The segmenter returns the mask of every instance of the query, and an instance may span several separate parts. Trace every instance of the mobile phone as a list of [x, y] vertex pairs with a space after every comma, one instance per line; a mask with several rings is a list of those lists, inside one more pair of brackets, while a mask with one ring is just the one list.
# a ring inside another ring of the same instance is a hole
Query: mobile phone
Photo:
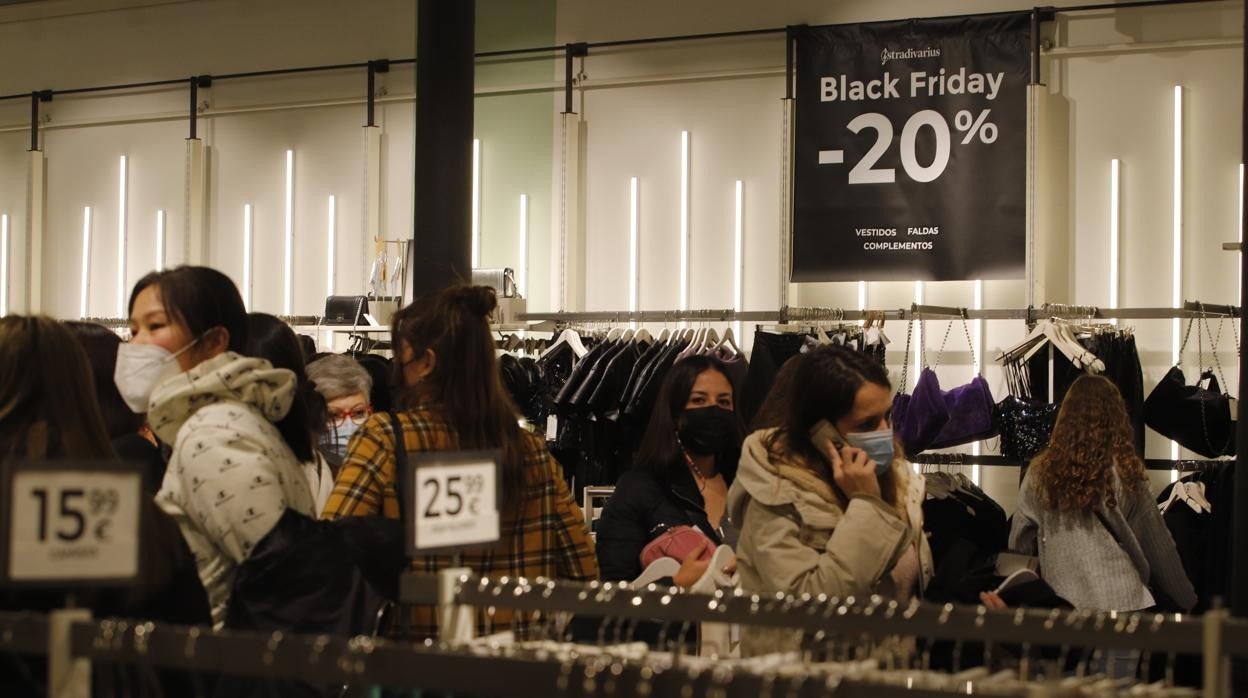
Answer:
[[836, 428], [827, 419], [821, 419], [810, 429], [810, 436], [817, 448], [826, 440], [831, 440], [838, 450], [845, 446], [845, 440]]

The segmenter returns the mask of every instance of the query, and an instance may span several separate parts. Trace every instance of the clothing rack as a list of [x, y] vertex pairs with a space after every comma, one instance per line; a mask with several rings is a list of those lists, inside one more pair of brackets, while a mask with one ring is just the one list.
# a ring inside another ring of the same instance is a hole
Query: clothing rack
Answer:
[[[1160, 614], [1100, 614], [1054, 610], [990, 611], [982, 607], [941, 606], [917, 602], [904, 606], [873, 599], [863, 603], [812, 598], [682, 594], [654, 589], [632, 590], [623, 585], [464, 578], [457, 578], [452, 603], [548, 611], [570, 611], [613, 618], [656, 619], [674, 623], [714, 622], [826, 632], [840, 638], [914, 636], [963, 641], [1063, 647], [1109, 647], [1167, 654], [1203, 654], [1206, 660], [1206, 696], [1223, 695], [1225, 657], [1248, 656], [1248, 622], [1232, 619], [1221, 609], [1198, 618]], [[188, 670], [192, 672], [330, 684], [358, 683], [483, 695], [496, 695], [501, 685], [509, 686], [509, 696], [566, 695], [571, 664], [550, 658], [478, 652], [465, 645], [403, 643], [362, 637], [350, 638], [275, 632], [221, 631], [124, 619], [75, 619], [67, 622], [67, 642], [50, 646], [54, 617], [35, 613], [0, 613], [0, 652], [42, 655], [63, 652], [62, 658]], [[649, 696], [678, 698], [694, 684], [734, 698], [786, 695], [885, 696], [951, 695], [948, 691], [897, 690], [877, 683], [845, 681], [834, 687], [815, 677], [779, 681], [755, 674], [707, 676], [680, 666], [646, 677], [639, 668], [620, 662], [616, 678], [621, 695], [636, 695], [643, 679]], [[610, 638], [604, 634], [599, 643], [621, 641], [619, 627]]]
[[819, 322], [858, 321], [881, 316], [887, 320], [908, 320], [954, 318], [996, 320], [1022, 320], [1031, 323], [1048, 318], [1077, 319], [1176, 319], [1239, 317], [1241, 308], [1236, 306], [1187, 301], [1181, 308], [1164, 307], [1114, 308], [1052, 304], [1022, 308], [975, 309], [942, 306], [913, 304], [908, 308], [884, 310], [786, 306], [778, 310], [740, 311], [729, 309], [613, 311], [526, 313], [517, 315], [523, 321], [552, 321], [558, 323], [587, 322], [609, 322], [613, 323], [640, 322], [658, 323], [683, 321], [706, 322], [756, 321], [763, 322]]
[[[995, 466], [1020, 467], [1028, 462], [999, 455], [960, 453], [929, 453], [925, 452], [911, 456], [907, 455], [908, 462], [915, 465], [950, 466]], [[1236, 461], [1232, 459], [1205, 459], [1164, 459], [1148, 458], [1143, 460], [1146, 470], [1166, 471], [1177, 470], [1181, 472], [1189, 472], [1203, 467], [1231, 465]]]

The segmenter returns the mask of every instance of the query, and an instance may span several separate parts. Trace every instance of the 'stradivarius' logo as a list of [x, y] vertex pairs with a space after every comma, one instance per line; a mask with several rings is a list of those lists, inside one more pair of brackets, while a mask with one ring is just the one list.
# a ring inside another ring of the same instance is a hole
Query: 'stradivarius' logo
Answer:
[[927, 58], [940, 57], [941, 53], [940, 49], [936, 47], [930, 48], [909, 48], [902, 50], [894, 50], [886, 48], [881, 52], [880, 61], [882, 66], [891, 60], [907, 60], [919, 58]]

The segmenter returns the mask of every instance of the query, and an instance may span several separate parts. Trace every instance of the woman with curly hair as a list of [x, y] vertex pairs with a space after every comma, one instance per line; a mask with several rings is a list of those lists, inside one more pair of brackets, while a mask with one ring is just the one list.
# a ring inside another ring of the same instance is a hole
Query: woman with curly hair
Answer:
[[1041, 574], [1054, 590], [1077, 608], [1104, 611], [1131, 611], [1172, 605], [1187, 611], [1197, 602], [1193, 588], [1184, 571], [1173, 540], [1147, 488], [1144, 466], [1133, 446], [1132, 429], [1121, 394], [1109, 379], [1085, 374], [1072, 384], [1060, 409], [1049, 446], [1034, 459], [1021, 487], [1019, 508], [1014, 517], [1010, 538], [1011, 550], [1039, 556]]

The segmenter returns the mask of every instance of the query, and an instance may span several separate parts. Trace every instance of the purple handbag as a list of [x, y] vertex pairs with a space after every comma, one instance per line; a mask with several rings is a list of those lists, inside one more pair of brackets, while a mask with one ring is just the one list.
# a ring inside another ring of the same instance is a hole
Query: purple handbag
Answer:
[[[900, 394], [895, 397], [891, 412], [892, 423], [908, 455], [914, 455], [932, 448], [946, 448], [973, 442], [994, 436], [998, 433], [993, 418], [995, 404], [986, 380], [981, 376], [976, 376], [971, 382], [948, 391], [942, 391], [935, 371], [930, 367], [924, 367], [911, 395]], [[938, 362], [946, 342], [942, 341]], [[906, 373], [903, 369], [902, 387]], [[910, 339], [908, 333], [907, 356]]]

